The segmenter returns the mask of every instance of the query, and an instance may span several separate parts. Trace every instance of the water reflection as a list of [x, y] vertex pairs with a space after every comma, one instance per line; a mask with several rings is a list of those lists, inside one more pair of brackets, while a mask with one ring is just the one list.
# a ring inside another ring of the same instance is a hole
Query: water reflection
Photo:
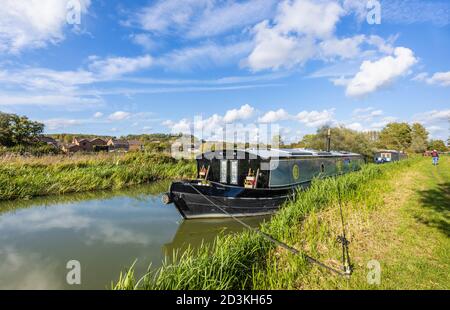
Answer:
[[[168, 189], [168, 181], [114, 192], [108, 191], [51, 197], [0, 203], [0, 289], [103, 289], [109, 287], [111, 281], [116, 280], [120, 272], [138, 258], [136, 268], [138, 273], [144, 273], [151, 262], [155, 268], [160, 265], [165, 255], [172, 255], [173, 250], [199, 245], [202, 241], [210, 243], [219, 232], [229, 233], [243, 230], [241, 226], [232, 220], [198, 220], [184, 221], [173, 206], [164, 206], [160, 201], [160, 194]], [[65, 281], [67, 272], [66, 263], [74, 259], [80, 261], [82, 270], [82, 286], [70, 286]], [[257, 225], [263, 218], [245, 219], [250, 225]]]
[[[240, 224], [232, 219], [198, 219], [194, 220], [183, 220], [180, 224], [174, 237], [170, 243], [165, 244], [164, 249], [166, 255], [171, 256], [174, 250], [183, 250], [188, 248], [189, 246], [194, 248], [199, 247], [202, 243], [210, 243], [214, 241], [215, 237], [219, 234], [223, 234], [223, 235], [240, 232], [246, 229]], [[264, 221], [270, 219], [270, 215], [267, 216], [253, 217], [242, 219], [245, 223], [253, 227], [257, 227]]]

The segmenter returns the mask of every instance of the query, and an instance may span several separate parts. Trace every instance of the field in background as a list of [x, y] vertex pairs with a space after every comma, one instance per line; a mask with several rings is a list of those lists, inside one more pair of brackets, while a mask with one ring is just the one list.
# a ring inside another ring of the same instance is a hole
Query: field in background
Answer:
[[[296, 199], [288, 204], [269, 222], [262, 225], [262, 230], [285, 242], [334, 267], [339, 269], [342, 249], [336, 238], [342, 233], [339, 216], [338, 197], [343, 205], [354, 273], [349, 280], [331, 274], [327, 271], [307, 262], [303, 256], [296, 256], [275, 246], [259, 235], [248, 231], [240, 234], [218, 237], [212, 246], [204, 246], [196, 250], [189, 250], [166, 262], [162, 268], [145, 275], [135, 275], [133, 268], [120, 275], [119, 281], [112, 286], [117, 289], [336, 289], [450, 289], [449, 267], [450, 263], [449, 253], [450, 159], [442, 157], [439, 167], [432, 167], [431, 159], [418, 157], [401, 162], [379, 166], [367, 165], [360, 171], [334, 179], [316, 180], [308, 191], [299, 192]], [[371, 261], [377, 261], [381, 265], [380, 285], [368, 284], [367, 277], [370, 271], [367, 264]]]

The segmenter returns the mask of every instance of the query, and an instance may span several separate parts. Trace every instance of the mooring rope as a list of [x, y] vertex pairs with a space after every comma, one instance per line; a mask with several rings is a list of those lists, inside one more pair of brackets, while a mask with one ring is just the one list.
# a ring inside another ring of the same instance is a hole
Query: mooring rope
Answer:
[[208, 198], [207, 196], [202, 193], [190, 183], [186, 183], [196, 191], [200, 195], [207, 200], [221, 211], [248, 229], [255, 232], [276, 245], [285, 249], [296, 255], [303, 255], [310, 263], [315, 264], [331, 272], [340, 276], [346, 276], [350, 275], [346, 272], [343, 272], [325, 264], [317, 259], [309, 255], [304, 251], [297, 250], [297, 249], [283, 242], [276, 239], [272, 236], [256, 228], [249, 225], [238, 218], [231, 214]]

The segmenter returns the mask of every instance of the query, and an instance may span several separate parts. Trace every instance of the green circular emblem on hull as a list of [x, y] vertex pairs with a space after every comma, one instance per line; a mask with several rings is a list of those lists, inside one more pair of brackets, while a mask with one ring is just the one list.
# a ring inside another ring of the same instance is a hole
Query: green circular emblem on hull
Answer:
[[300, 175], [299, 174], [299, 166], [296, 164], [294, 164], [292, 171], [292, 175], [294, 179], [294, 180], [298, 180]]

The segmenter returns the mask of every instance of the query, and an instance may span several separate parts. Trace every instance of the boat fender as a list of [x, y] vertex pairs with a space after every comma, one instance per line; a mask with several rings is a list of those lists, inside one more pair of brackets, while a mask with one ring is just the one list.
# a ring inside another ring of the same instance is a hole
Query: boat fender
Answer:
[[169, 193], [165, 193], [161, 196], [163, 197], [161, 198], [163, 203], [166, 204], [171, 204], [173, 202], [172, 195]]

